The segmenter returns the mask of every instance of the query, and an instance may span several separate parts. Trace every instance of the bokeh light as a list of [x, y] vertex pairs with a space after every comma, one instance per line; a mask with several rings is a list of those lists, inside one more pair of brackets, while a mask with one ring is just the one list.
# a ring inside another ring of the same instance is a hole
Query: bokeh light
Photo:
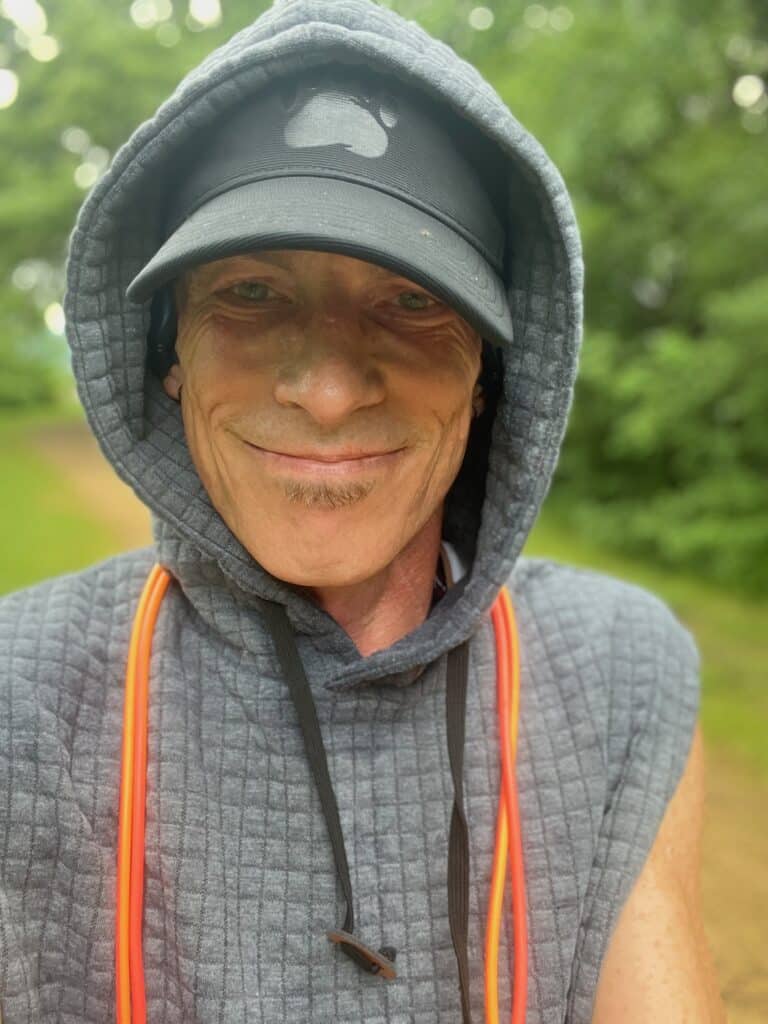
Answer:
[[567, 6], [561, 5], [552, 9], [549, 14], [549, 25], [556, 31], [564, 32], [571, 28], [575, 20], [572, 12]]
[[167, 20], [173, 16], [173, 8], [171, 0], [134, 0], [130, 7], [130, 16], [136, 26], [143, 29], [150, 29]]
[[94, 163], [85, 160], [83, 163], [79, 164], [75, 170], [73, 175], [75, 183], [80, 189], [87, 190], [98, 180], [99, 174], [99, 167]]
[[63, 335], [65, 332], [65, 317], [62, 305], [58, 302], [53, 302], [46, 307], [43, 314], [45, 323], [49, 331], [56, 335]]
[[735, 103], [742, 108], [750, 108], [757, 104], [765, 94], [765, 86], [763, 81], [759, 76], [752, 74], [740, 76], [735, 83], [732, 92], [732, 96]]
[[534, 29], [542, 29], [548, 24], [549, 18], [549, 12], [542, 4], [532, 4], [525, 8], [523, 15], [523, 20], [528, 27]]
[[85, 154], [85, 161], [95, 166], [98, 170], [99, 174], [103, 173], [109, 165], [110, 157], [110, 153], [106, 148], [99, 146], [90, 146]]
[[3, 0], [0, 4], [0, 12], [13, 22], [18, 29], [29, 37], [45, 34], [47, 27], [47, 16], [41, 5], [34, 0]]
[[0, 109], [8, 108], [15, 102], [18, 92], [18, 77], [12, 70], [4, 68], [0, 68]]
[[490, 29], [493, 25], [495, 19], [493, 11], [487, 7], [479, 6], [472, 9], [468, 17], [469, 24], [474, 30], [483, 31]]
[[58, 41], [54, 36], [44, 34], [30, 38], [28, 46], [28, 50], [31, 56], [36, 60], [42, 62], [48, 62], [53, 60], [60, 54], [60, 46]]
[[90, 136], [84, 129], [78, 126], [70, 126], [62, 131], [60, 138], [62, 146], [70, 152], [76, 154], [82, 154], [86, 152], [91, 144]]
[[21, 263], [14, 268], [11, 279], [15, 288], [22, 291], [30, 291], [35, 288], [39, 280], [40, 275], [38, 265], [38, 261], [28, 260]]
[[189, 0], [189, 18], [193, 24], [204, 27], [213, 27], [221, 22], [222, 14], [220, 0]]

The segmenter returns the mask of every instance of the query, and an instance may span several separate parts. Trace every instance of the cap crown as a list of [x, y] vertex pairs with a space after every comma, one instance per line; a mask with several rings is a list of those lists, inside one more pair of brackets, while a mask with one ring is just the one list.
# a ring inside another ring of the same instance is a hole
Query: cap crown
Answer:
[[504, 231], [496, 213], [479, 162], [483, 141], [466, 122], [400, 87], [398, 83], [376, 75], [351, 75], [333, 69], [283, 80], [240, 105], [205, 141], [204, 155], [184, 153], [179, 165], [167, 234], [212, 198], [247, 182], [289, 176], [329, 177], [358, 183], [387, 193], [416, 208], [428, 212], [459, 233], [500, 272], [504, 261]]

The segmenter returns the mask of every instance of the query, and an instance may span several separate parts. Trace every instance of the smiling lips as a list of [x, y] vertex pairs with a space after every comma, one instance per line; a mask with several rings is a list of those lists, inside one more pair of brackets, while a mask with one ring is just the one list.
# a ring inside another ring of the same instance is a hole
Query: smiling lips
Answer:
[[249, 448], [260, 456], [267, 464], [275, 469], [306, 475], [326, 478], [356, 475], [377, 468], [382, 468], [394, 461], [404, 452], [403, 448], [380, 452], [368, 452], [352, 449], [329, 452], [314, 452], [290, 453], [271, 450], [246, 442]]
[[308, 461], [328, 463], [333, 463], [351, 461], [359, 461], [365, 459], [376, 458], [393, 453], [391, 451], [375, 452], [363, 452], [354, 450], [332, 453], [295, 453], [281, 452], [274, 450], [260, 449], [271, 454], [302, 461]]

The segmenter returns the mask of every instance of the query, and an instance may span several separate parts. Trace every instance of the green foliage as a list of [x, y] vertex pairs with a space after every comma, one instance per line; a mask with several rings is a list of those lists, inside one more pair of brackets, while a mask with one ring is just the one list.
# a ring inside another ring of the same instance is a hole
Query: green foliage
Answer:
[[586, 272], [584, 357], [573, 412], [552, 499], [573, 530], [620, 550], [750, 591], [768, 590], [768, 265], [765, 258], [768, 201], [765, 156], [768, 98], [745, 110], [734, 103], [733, 88], [740, 76], [768, 71], [768, 42], [758, 38], [756, 6], [729, 0], [693, 6], [683, 1], [606, 3], [570, 5], [576, 17], [568, 32], [529, 29], [518, 5], [495, 5], [496, 23], [469, 51], [525, 126], [539, 138], [558, 165], [573, 196], [584, 244]]
[[589, 333], [585, 343], [579, 391], [553, 497], [571, 526], [587, 536], [597, 536], [617, 550], [641, 554], [665, 565], [691, 568], [699, 574], [754, 593], [765, 587], [768, 564], [768, 474], [768, 435], [765, 430], [765, 410], [768, 406], [768, 349], [749, 338], [740, 341], [736, 332], [703, 335], [697, 340], [671, 328], [658, 328], [639, 336], [629, 360], [626, 342], [608, 330]]
[[[753, 0], [577, 0], [552, 6], [520, 0], [484, 0], [494, 17], [491, 29], [479, 30], [474, 0], [392, 0], [387, 4], [421, 23], [477, 65], [556, 162], [573, 197], [584, 244], [586, 272], [584, 368], [552, 500], [568, 510], [570, 526], [617, 548], [754, 591], [768, 588], [767, 446], [765, 424], [768, 395], [768, 281], [765, 253], [768, 213], [765, 165], [768, 100], [764, 94], [747, 108], [734, 102], [734, 85], [744, 75], [764, 76], [768, 68], [765, 11]], [[223, 22], [203, 32], [186, 18], [187, 0], [157, 1], [169, 16], [161, 25], [141, 29], [131, 20], [129, 0], [40, 0], [62, 52], [48, 64], [28, 55], [9, 20], [0, 16], [0, 63], [16, 71], [20, 82], [18, 100], [0, 113], [0, 142], [5, 156], [0, 171], [0, 406], [50, 398], [56, 388], [45, 372], [49, 361], [62, 364], [56, 345], [31, 347], [25, 339], [39, 334], [43, 308], [61, 298], [61, 268], [72, 223], [84, 193], [73, 178], [80, 163], [100, 165], [209, 50], [259, 15], [265, 0], [222, 0]], [[61, 132], [76, 125], [87, 133], [78, 152], [64, 148]], [[36, 260], [25, 284], [13, 268]]]

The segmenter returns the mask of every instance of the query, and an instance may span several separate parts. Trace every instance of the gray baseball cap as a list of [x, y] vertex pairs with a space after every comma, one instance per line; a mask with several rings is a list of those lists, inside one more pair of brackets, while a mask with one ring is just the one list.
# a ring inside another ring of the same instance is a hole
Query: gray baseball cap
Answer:
[[498, 212], [507, 200], [493, 147], [468, 122], [394, 80], [360, 70], [352, 72], [333, 67], [282, 80], [237, 106], [192, 149], [179, 154], [169, 185], [164, 242], [127, 288], [128, 298], [141, 303], [187, 268], [236, 254], [269, 249], [308, 249], [341, 253], [379, 264], [414, 281], [453, 307], [489, 341], [507, 345], [513, 340], [512, 322], [502, 277], [509, 243]]

